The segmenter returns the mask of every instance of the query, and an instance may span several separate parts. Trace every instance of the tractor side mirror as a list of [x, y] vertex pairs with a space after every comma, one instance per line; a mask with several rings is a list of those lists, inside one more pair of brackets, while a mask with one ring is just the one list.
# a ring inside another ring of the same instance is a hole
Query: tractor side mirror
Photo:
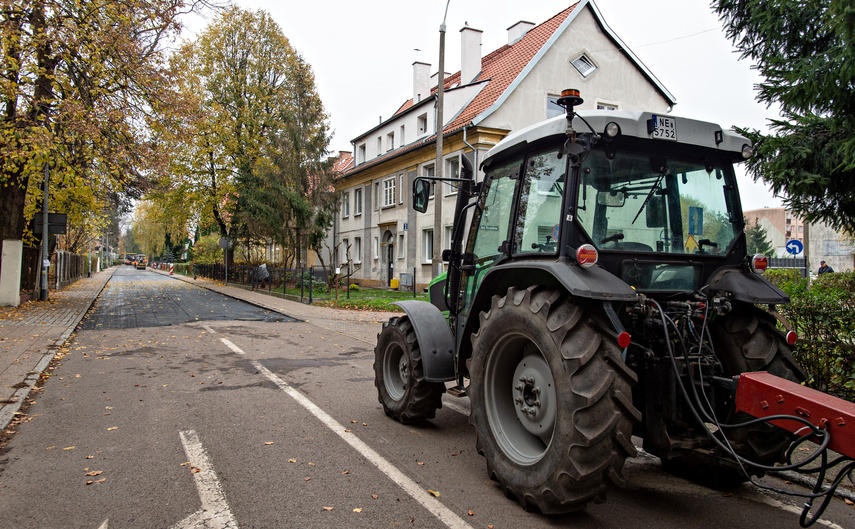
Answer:
[[413, 184], [413, 207], [417, 212], [424, 213], [427, 209], [431, 185], [430, 181], [422, 178], [416, 178]]

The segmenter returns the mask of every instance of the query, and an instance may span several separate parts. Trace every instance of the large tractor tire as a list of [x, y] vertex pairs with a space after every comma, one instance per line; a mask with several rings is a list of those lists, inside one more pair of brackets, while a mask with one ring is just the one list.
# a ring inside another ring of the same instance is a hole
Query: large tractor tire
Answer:
[[404, 424], [411, 424], [434, 418], [436, 410], [442, 407], [441, 398], [446, 385], [425, 380], [421, 354], [412, 324], [407, 316], [391, 318], [388, 322], [383, 324], [375, 350], [375, 385], [378, 390], [378, 398], [386, 414]]
[[527, 510], [538, 510], [546, 515], [581, 510], [590, 500], [603, 501], [609, 481], [623, 483], [622, 472], [625, 459], [637, 454], [631, 439], [632, 424], [640, 419], [640, 413], [632, 404], [631, 390], [637, 376], [624, 364], [614, 334], [599, 319], [586, 312], [562, 291], [534, 286], [523, 291], [512, 287], [504, 297], [494, 296], [489, 311], [481, 314], [480, 330], [473, 338], [473, 357], [469, 360], [471, 412], [470, 421], [477, 431], [477, 450], [486, 458], [489, 476], [500, 484], [505, 494], [517, 500]]
[[[744, 372], [765, 371], [782, 378], [799, 383], [805, 380], [806, 376], [793, 357], [791, 347], [786, 343], [785, 336], [777, 330], [775, 318], [766, 312], [746, 304], [738, 304], [728, 315], [715, 321], [710, 328], [715, 350], [723, 365], [725, 378], [735, 377]], [[714, 488], [727, 488], [735, 486], [750, 479], [729, 454], [711, 443], [704, 449], [685, 452], [674, 451], [672, 458], [663, 459], [664, 468], [673, 473]], [[786, 450], [793, 438], [789, 432], [766, 423], [760, 423], [740, 428], [726, 428], [724, 432], [732, 446], [742, 458], [767, 466], [784, 461]], [[724, 424], [735, 424], [753, 419], [750, 415], [734, 412], [732, 401], [728, 400], [718, 404], [718, 415]], [[764, 472], [756, 467], [744, 465], [749, 474], [762, 476]]]

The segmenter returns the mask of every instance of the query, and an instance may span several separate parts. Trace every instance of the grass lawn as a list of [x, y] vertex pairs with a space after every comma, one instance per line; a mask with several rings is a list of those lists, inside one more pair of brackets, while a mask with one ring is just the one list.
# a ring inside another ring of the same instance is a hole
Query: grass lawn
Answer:
[[[312, 293], [314, 305], [356, 310], [365, 310], [401, 312], [401, 308], [390, 304], [396, 301], [414, 299], [425, 301], [429, 301], [427, 293], [416, 293], [415, 299], [412, 292], [402, 292], [394, 290], [362, 288], [358, 291], [351, 291], [349, 295], [343, 288], [339, 290], [337, 300], [334, 291], [327, 293]], [[299, 288], [288, 288], [286, 294], [299, 297], [301, 293]], [[304, 300], [308, 298], [308, 291], [303, 291]]]

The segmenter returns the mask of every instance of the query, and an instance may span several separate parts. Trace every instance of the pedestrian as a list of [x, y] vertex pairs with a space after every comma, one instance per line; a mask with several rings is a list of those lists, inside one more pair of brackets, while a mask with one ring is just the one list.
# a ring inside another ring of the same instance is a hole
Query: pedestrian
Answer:
[[818, 270], [818, 275], [820, 275], [828, 273], [832, 273], [835, 271], [831, 268], [833, 267], [828, 266], [824, 260], [820, 261], [820, 266]]
[[260, 288], [265, 288], [265, 285], [269, 284], [269, 278], [270, 276], [266, 266], [266, 263], [262, 263], [258, 268], [256, 272], [255, 283], [253, 290]]

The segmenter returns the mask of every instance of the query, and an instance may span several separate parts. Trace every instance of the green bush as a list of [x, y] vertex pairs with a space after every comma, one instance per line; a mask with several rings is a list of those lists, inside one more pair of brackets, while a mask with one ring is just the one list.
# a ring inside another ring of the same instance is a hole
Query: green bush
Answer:
[[808, 375], [808, 386], [855, 402], [855, 272], [825, 274], [812, 279], [802, 278], [792, 271], [772, 270], [768, 278], [791, 297], [791, 303], [779, 307], [779, 311], [788, 320], [799, 337], [793, 353]]
[[355, 283], [351, 283], [348, 288], [352, 292], [358, 292], [360, 289], [359, 285]]

